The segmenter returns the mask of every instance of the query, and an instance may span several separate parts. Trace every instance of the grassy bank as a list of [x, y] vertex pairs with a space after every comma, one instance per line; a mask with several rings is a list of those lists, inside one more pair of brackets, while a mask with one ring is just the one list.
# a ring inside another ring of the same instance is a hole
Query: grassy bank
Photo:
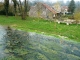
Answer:
[[10, 17], [0, 16], [0, 25], [7, 25], [8, 27], [8, 25], [15, 28], [22, 30], [28, 31], [41, 32], [46, 34], [55, 35], [53, 34], [58, 35], [64, 36], [76, 41], [80, 42], [80, 25], [73, 25], [75, 24], [67, 26], [66, 24], [59, 24], [49, 21], [43, 20], [45, 19], [33, 18], [29, 17], [25, 20], [21, 20], [21, 18], [20, 17], [8, 16]]

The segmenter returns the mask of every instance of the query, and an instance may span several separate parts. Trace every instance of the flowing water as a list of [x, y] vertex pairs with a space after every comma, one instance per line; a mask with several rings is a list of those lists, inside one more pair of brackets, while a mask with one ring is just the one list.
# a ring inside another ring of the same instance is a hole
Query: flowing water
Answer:
[[[63, 39], [54, 37], [55, 36], [49, 36], [35, 33], [29, 32], [29, 33], [21, 31], [15, 30], [11, 30], [10, 32], [8, 31], [4, 31], [6, 30], [2, 27], [0, 27], [0, 58], [4, 57], [6, 53], [4, 53], [4, 51], [6, 48], [4, 50], [4, 45], [8, 46], [9, 49], [6, 50], [10, 50], [10, 55], [9, 53], [6, 60], [11, 60], [9, 59], [14, 60], [80, 60], [80, 43], [76, 42]], [[3, 41], [8, 41], [8, 45], [5, 45], [7, 44]], [[5, 40], [4, 35], [6, 35], [6, 39]], [[12, 44], [9, 44], [10, 43]]]
[[4, 52], [4, 36], [6, 33], [5, 29], [1, 26], [0, 27], [0, 59], [4, 57], [5, 53]]

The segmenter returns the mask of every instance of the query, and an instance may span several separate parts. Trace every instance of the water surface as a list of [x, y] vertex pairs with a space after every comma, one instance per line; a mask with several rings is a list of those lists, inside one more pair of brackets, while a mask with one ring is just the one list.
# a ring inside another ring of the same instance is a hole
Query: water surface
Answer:
[[[7, 54], [6, 59], [9, 60], [9, 59], [16, 60], [27, 60], [25, 59], [30, 60], [80, 60], [80, 43], [78, 42], [71, 41], [63, 39], [57, 38], [53, 36], [50, 36], [39, 34], [32, 32], [27, 32], [15, 30], [11, 30], [10, 32], [10, 30], [6, 30], [2, 27], [0, 27], [0, 58], [4, 57], [5, 54]], [[6, 50], [8, 51], [4, 53], [5, 50]], [[4, 45], [6, 46], [4, 49]], [[4, 37], [6, 38], [3, 38]]]

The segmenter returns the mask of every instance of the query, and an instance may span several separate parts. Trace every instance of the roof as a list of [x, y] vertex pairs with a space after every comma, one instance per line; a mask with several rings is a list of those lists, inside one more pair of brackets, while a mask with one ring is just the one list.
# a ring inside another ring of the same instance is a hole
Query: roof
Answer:
[[62, 9], [68, 9], [68, 6], [62, 6]]
[[46, 4], [41, 4], [54, 14], [58, 14], [57, 13], [54, 9], [51, 8], [53, 7], [51, 7]]

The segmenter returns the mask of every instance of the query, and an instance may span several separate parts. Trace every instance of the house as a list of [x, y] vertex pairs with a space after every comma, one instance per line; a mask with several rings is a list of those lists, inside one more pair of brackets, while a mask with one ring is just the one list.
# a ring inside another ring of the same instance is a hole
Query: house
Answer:
[[60, 6], [62, 5], [58, 2], [56, 3], [52, 6], [53, 8], [57, 13], [57, 14], [62, 13], [64, 15], [66, 15], [68, 12], [68, 6]]
[[36, 2], [36, 5], [31, 7], [29, 12], [29, 16], [32, 17], [40, 17], [41, 18], [53, 20], [55, 17], [59, 16], [60, 18], [60, 14], [63, 13], [65, 16], [65, 14], [67, 11], [67, 7], [63, 7], [63, 9], [59, 3], [55, 3], [53, 7], [52, 5], [52, 7], [44, 3], [42, 3], [38, 2], [37, 4]]
[[36, 5], [31, 7], [30, 11], [29, 12], [29, 16], [34, 17], [38, 17], [46, 19], [51, 19], [51, 20], [56, 17], [57, 12], [51, 7], [48, 5], [47, 4], [38, 2], [37, 4], [36, 2]]
[[63, 15], [66, 15], [68, 12], [68, 6], [62, 6], [61, 9], [61, 13], [62, 11]]

